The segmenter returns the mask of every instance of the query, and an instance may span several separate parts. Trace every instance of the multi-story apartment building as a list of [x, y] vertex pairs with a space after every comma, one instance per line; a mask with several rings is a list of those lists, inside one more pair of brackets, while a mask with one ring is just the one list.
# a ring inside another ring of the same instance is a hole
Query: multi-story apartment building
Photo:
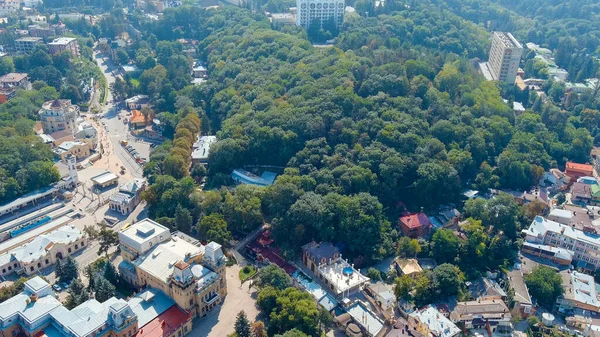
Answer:
[[71, 104], [71, 100], [63, 100], [56, 99], [56, 100], [45, 102], [42, 106], [42, 108], [39, 112], [43, 130], [45, 134], [50, 134], [58, 131], [67, 130], [72, 134], [77, 133], [77, 119], [79, 111], [79, 106]]
[[51, 54], [54, 55], [60, 53], [64, 51], [69, 51], [75, 57], [79, 57], [80, 53], [79, 52], [79, 46], [77, 41], [75, 38], [65, 37], [61, 37], [53, 40], [52, 42], [48, 43], [48, 47]]
[[119, 232], [119, 238], [123, 262], [118, 266], [121, 273], [130, 283], [139, 288], [150, 287], [161, 290], [174, 300], [177, 305], [190, 313], [192, 317], [204, 316], [212, 309], [222, 303], [227, 293], [225, 274], [225, 257], [219, 244], [212, 242], [204, 246], [197, 241], [181, 233], [170, 233], [167, 227], [149, 219], [144, 219]]
[[565, 249], [573, 253], [573, 260], [577, 262], [578, 267], [586, 270], [595, 271], [600, 265], [600, 237], [594, 233], [590, 233], [579, 230], [567, 225], [565, 225], [537, 216], [532, 223], [529, 228], [522, 231], [526, 236], [526, 241]]
[[509, 33], [501, 32], [494, 32], [492, 35], [492, 43], [489, 55], [489, 66], [493, 79], [511, 84], [515, 82], [517, 72], [523, 49], [522, 45]]
[[319, 26], [319, 28], [326, 28], [329, 22], [333, 23], [336, 27], [340, 27], [343, 22], [345, 7], [345, 0], [296, 0], [297, 9], [296, 22], [296, 26], [301, 26], [308, 30], [315, 21]]
[[37, 45], [44, 43], [41, 37], [23, 37], [18, 39], [14, 41], [16, 53], [21, 54], [30, 53], [34, 51]]

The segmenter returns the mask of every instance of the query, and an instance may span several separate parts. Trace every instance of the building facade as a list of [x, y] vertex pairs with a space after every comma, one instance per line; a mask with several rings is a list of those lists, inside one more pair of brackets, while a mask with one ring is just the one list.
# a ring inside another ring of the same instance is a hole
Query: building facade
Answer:
[[192, 326], [191, 315], [177, 306], [174, 302], [163, 293], [154, 289], [146, 289], [127, 301], [113, 297], [102, 303], [95, 299], [91, 299], [70, 310], [63, 306], [57, 298], [49, 284], [39, 277], [35, 277], [25, 282], [23, 291], [0, 304], [0, 337], [36, 337], [43, 336], [66, 337], [182, 337], [190, 332]]
[[39, 112], [43, 130], [47, 135], [58, 131], [67, 130], [72, 134], [77, 133], [77, 119], [79, 112], [79, 106], [71, 104], [71, 100], [66, 99], [56, 100], [45, 102]]
[[177, 305], [191, 314], [192, 318], [207, 315], [209, 311], [222, 303], [227, 293], [227, 288], [225, 274], [225, 257], [219, 244], [212, 242], [205, 246], [191, 238], [180, 233], [171, 234], [167, 228], [156, 222], [149, 219], [144, 219], [119, 232], [119, 238], [123, 262], [119, 266], [120, 271], [125, 274], [132, 284], [139, 288], [150, 287], [161, 290], [174, 300]]
[[62, 161], [66, 163], [66, 158], [70, 155], [75, 156], [79, 160], [90, 156], [90, 147], [88, 143], [77, 141], [68, 141], [61, 144], [53, 150], [54, 154]]
[[36, 273], [41, 269], [54, 265], [58, 261], [71, 255], [83, 249], [87, 246], [87, 240], [84, 234], [73, 226], [67, 225], [47, 234], [40, 235], [30, 242], [6, 252], [0, 255], [0, 275], [5, 276], [14, 273], [21, 275], [31, 275]]
[[80, 55], [78, 42], [75, 38], [65, 37], [61, 37], [54, 40], [48, 44], [49, 52], [53, 55], [58, 54], [64, 51], [68, 51], [75, 57], [79, 57]]
[[296, 0], [297, 11], [296, 20], [296, 25], [304, 27], [307, 31], [312, 25], [317, 25], [319, 29], [324, 28], [328, 28], [328, 25], [332, 25], [339, 28], [343, 22], [345, 7], [345, 0], [333, 0], [329, 1], [323, 0]]
[[492, 37], [492, 43], [489, 55], [489, 66], [494, 80], [502, 81], [506, 83], [513, 84], [515, 81], [517, 72], [523, 49], [522, 45], [513, 37], [511, 33], [499, 32], [493, 32]]
[[42, 38], [38, 37], [25, 37], [21, 38], [14, 40], [15, 48], [16, 53], [21, 54], [30, 53], [34, 51], [37, 45], [42, 44], [43, 42]]
[[29, 79], [27, 73], [10, 73], [0, 77], [0, 86], [3, 88], [13, 88], [17, 87], [25, 89], [30, 89], [30, 84]]
[[111, 197], [109, 203], [109, 209], [119, 212], [124, 215], [126, 215], [133, 211], [141, 201], [141, 193], [145, 190], [146, 186], [146, 179], [133, 179], [120, 187], [119, 192], [112, 196]]
[[568, 225], [564, 225], [544, 218], [540, 216], [536, 216], [530, 227], [522, 231], [527, 242], [545, 245], [565, 249], [573, 253], [573, 260], [577, 262], [577, 267], [594, 272], [600, 265], [600, 237], [595, 234], [576, 229]]

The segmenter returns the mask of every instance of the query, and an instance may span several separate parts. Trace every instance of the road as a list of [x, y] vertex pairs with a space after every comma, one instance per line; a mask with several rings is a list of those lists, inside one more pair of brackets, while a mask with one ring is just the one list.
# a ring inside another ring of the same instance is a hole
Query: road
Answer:
[[[118, 116], [124, 116], [124, 112], [117, 106], [113, 105], [113, 98], [111, 90], [108, 90], [105, 104], [101, 106], [100, 119], [98, 126], [104, 140], [108, 142], [108, 156], [116, 156], [118, 160], [129, 172], [135, 178], [143, 178], [143, 169], [124, 148], [120, 145], [120, 141], [124, 140], [128, 140], [128, 126]], [[96, 62], [101, 69], [107, 81], [108, 86], [110, 89], [115, 81], [115, 75], [113, 72], [116, 68], [109, 59], [104, 57], [101, 53], [95, 52], [94, 55]], [[149, 156], [149, 144], [147, 143], [133, 141], [131, 144], [138, 152], [140, 156], [147, 159]]]

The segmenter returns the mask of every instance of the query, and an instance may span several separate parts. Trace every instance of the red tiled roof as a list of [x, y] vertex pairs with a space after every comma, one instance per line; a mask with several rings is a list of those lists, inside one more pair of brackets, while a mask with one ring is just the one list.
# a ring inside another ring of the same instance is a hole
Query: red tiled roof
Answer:
[[[132, 117], [130, 118], [130, 122], [136, 124], [141, 123], [145, 123], [145, 119], [143, 114], [138, 110], [132, 110]], [[150, 117], [148, 122], [152, 122], [151, 121]]]
[[427, 227], [431, 225], [430, 221], [424, 213], [414, 213], [409, 215], [401, 216], [399, 219], [400, 222], [409, 228], [413, 229], [416, 228], [423, 227]]
[[173, 306], [153, 320], [140, 328], [134, 337], [166, 337], [171, 335], [175, 331], [182, 326], [191, 318], [190, 314], [180, 309], [177, 305], [173, 305]]
[[571, 162], [567, 162], [566, 165], [566, 170], [570, 171], [574, 171], [584, 173], [593, 173], [593, 166], [588, 164], [583, 164]]

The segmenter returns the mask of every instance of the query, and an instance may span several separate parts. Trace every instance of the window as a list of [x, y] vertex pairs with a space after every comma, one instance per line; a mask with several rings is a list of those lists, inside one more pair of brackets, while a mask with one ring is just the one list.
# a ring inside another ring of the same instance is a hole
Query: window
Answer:
[[34, 271], [34, 267], [32, 265], [30, 268], [30, 271]]
[[41, 268], [42, 267], [41, 263], [39, 263], [37, 264], [38, 268]]
[[9, 271], [12, 270], [11, 266], [9, 266], [8, 269]]
[[2, 273], [6, 273], [6, 269], [2, 269]]
[[45, 261], [46, 266], [47, 265], [49, 264], [49, 260], [47, 258]]
[[71, 253], [72, 249], [70, 248], [68, 248], [68, 253]]

